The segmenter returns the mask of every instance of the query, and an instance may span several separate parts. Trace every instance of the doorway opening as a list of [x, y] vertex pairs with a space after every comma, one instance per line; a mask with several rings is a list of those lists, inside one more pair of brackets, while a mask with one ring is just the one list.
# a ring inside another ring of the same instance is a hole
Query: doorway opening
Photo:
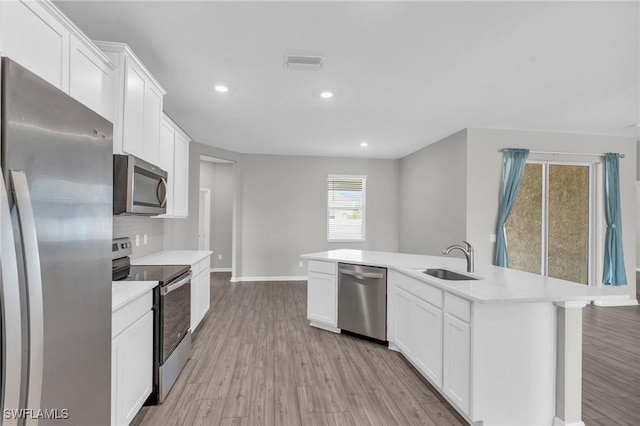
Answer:
[[542, 275], [589, 285], [594, 282], [595, 226], [595, 189], [594, 164], [544, 161], [529, 161], [525, 166], [525, 171], [516, 203], [506, 225], [507, 241], [509, 253], [510, 267]]
[[236, 269], [236, 238], [235, 234], [236, 224], [236, 165], [233, 161], [201, 155], [200, 160], [200, 189], [199, 212], [199, 245], [201, 249], [213, 251], [211, 265], [211, 272], [230, 272], [234, 280]]

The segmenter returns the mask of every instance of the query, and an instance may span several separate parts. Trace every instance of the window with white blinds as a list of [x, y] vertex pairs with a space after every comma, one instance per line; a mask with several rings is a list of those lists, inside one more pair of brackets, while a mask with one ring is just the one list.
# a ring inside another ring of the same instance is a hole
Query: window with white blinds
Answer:
[[366, 176], [354, 176], [328, 175], [328, 241], [365, 241], [365, 217], [366, 195]]

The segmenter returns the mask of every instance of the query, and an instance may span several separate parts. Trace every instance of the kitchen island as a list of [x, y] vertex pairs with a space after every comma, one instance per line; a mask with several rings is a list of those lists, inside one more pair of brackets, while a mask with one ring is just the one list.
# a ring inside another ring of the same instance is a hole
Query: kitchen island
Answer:
[[[387, 337], [389, 348], [400, 352], [455, 408], [470, 424], [495, 425], [583, 425], [581, 418], [582, 340], [582, 308], [590, 301], [623, 298], [627, 295], [612, 293], [611, 289], [596, 288], [490, 265], [479, 265], [473, 274], [466, 273], [463, 259], [354, 250], [336, 250], [303, 255], [308, 261], [308, 285], [307, 316], [312, 326], [339, 333], [337, 313], [338, 299], [338, 262], [387, 268]], [[471, 276], [476, 280], [446, 281], [422, 273], [427, 268], [443, 268]]]

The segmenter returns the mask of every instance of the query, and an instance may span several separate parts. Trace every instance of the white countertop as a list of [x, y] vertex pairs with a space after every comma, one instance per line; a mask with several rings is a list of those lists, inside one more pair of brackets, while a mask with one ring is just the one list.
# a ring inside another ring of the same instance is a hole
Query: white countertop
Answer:
[[200, 261], [214, 253], [212, 251], [204, 250], [167, 250], [131, 260], [131, 265], [192, 265]]
[[[451, 293], [476, 302], [485, 303], [538, 302], [554, 302], [628, 299], [628, 290], [624, 287], [594, 287], [542, 276], [512, 269], [486, 265], [475, 265], [475, 274], [466, 273], [466, 260], [457, 258], [356, 250], [342, 249], [301, 255], [301, 258], [324, 261], [339, 262], [384, 267], [392, 269], [438, 287]], [[415, 270], [419, 268], [442, 268], [479, 278], [481, 280], [457, 281], [449, 281], [436, 278]]]
[[114, 312], [157, 286], [159, 281], [112, 281], [112, 312]]

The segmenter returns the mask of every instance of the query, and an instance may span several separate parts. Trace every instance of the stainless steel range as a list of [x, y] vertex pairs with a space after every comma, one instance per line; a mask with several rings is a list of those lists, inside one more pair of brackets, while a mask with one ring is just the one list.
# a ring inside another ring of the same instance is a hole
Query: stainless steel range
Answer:
[[153, 391], [146, 404], [161, 404], [164, 400], [190, 357], [191, 348], [190, 319], [191, 289], [191, 273], [189, 265], [169, 265], [165, 266], [153, 265], [130, 265], [131, 243], [130, 238], [119, 238], [113, 240], [112, 251], [112, 272], [113, 280], [120, 281], [158, 281], [159, 285], [154, 291], [154, 354]]

